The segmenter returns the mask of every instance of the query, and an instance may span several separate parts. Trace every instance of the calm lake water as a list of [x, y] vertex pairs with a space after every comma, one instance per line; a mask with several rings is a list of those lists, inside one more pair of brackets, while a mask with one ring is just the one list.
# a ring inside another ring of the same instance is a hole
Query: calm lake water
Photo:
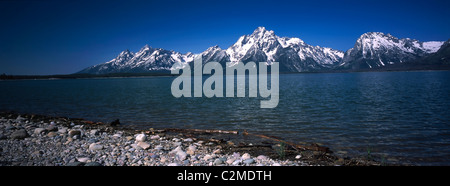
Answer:
[[100, 79], [36, 80], [0, 81], [0, 110], [83, 118], [90, 120], [108, 122], [119, 118], [122, 124], [158, 128], [198, 128], [203, 129], [246, 130], [256, 133], [278, 136], [290, 141], [317, 142], [329, 147], [335, 152], [358, 156], [367, 156], [368, 151], [373, 155], [384, 158], [389, 162], [398, 162], [419, 165], [450, 165], [450, 71], [433, 71], [431, 72], [381, 72], [349, 73], [285, 74], [280, 74], [280, 98], [278, 107], [271, 109], [260, 109], [260, 99], [256, 98], [174, 98], [171, 93], [171, 83], [175, 77], [116, 78]]

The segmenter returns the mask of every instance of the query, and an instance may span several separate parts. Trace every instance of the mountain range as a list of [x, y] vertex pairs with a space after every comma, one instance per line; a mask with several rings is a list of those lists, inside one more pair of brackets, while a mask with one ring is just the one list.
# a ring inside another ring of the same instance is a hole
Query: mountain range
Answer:
[[160, 48], [152, 48], [148, 44], [135, 53], [128, 50], [124, 50], [115, 58], [108, 62], [91, 66], [76, 73], [81, 74], [137, 73], [158, 72], [169, 72], [173, 64], [180, 62], [191, 64], [196, 56], [201, 55], [204, 63], [213, 61], [221, 63], [225, 67], [226, 62], [258, 62], [267, 62], [268, 65], [272, 62], [279, 62], [280, 68], [280, 72], [314, 72], [348, 70], [363, 70], [382, 69], [391, 66], [404, 66], [425, 64], [437, 64], [450, 65], [449, 62], [450, 57], [448, 52], [449, 42], [437, 41], [422, 42], [417, 40], [407, 38], [401, 39], [395, 37], [389, 34], [385, 34], [380, 32], [370, 32], [362, 34], [357, 40], [354, 47], [345, 52], [331, 48], [309, 45], [299, 38], [291, 37], [278, 37], [272, 30], [268, 30], [264, 27], [258, 27], [252, 34], [241, 36], [233, 45], [226, 49], [222, 49], [218, 46], [213, 46], [199, 54], [194, 54], [190, 52], [183, 54], [172, 50], [168, 50]]

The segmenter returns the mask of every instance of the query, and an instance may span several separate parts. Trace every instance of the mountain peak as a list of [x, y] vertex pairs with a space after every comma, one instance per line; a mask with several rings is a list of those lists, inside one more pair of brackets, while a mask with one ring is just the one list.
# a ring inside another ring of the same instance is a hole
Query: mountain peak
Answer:
[[263, 32], [267, 31], [265, 27], [261, 26], [259, 27], [258, 27], [254, 30], [254, 34], [256, 32]]
[[217, 45], [210, 47], [207, 49], [207, 51], [212, 50], [217, 50], [217, 49], [221, 50], [221, 48]]
[[268, 30], [264, 27], [258, 27], [258, 28], [254, 30], [254, 32], [250, 35], [253, 36], [260, 38], [264, 36], [275, 36], [274, 31], [270, 30]]

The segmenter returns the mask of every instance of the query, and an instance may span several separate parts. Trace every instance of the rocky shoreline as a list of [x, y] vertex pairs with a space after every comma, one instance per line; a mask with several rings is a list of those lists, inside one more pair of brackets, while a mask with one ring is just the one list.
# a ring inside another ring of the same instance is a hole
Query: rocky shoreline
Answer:
[[220, 136], [190, 133], [173, 133], [162, 130], [149, 129], [145, 130], [137, 130], [120, 126], [120, 122], [117, 120], [109, 124], [98, 123], [76, 119], [25, 114], [9, 113], [0, 113], [0, 166], [312, 166], [323, 165], [332, 166], [337, 165], [364, 166], [381, 164], [372, 160], [339, 157], [330, 152], [323, 152], [311, 150], [304, 150], [300, 151], [280, 143], [265, 141], [252, 143], [243, 141], [229, 140], [221, 134]]

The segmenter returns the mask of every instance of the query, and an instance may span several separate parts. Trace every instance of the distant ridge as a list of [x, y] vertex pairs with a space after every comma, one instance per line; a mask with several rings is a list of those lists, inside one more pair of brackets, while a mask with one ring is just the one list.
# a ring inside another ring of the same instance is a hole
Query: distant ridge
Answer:
[[[213, 46], [198, 55], [202, 55], [203, 62], [208, 62], [215, 61], [223, 64], [227, 62], [279, 62], [281, 72], [318, 72], [342, 70], [365, 70], [378, 69], [393, 66], [406, 66], [411, 65], [417, 66], [440, 63], [437, 58], [427, 57], [437, 52], [444, 45], [444, 41], [436, 41], [422, 42], [412, 39], [399, 39], [389, 34], [385, 34], [380, 32], [370, 32], [362, 34], [357, 40], [354, 47], [345, 52], [326, 47], [314, 46], [308, 44], [299, 38], [279, 37], [272, 30], [268, 30], [264, 27], [258, 27], [252, 34], [241, 36], [233, 45], [226, 49], [222, 49], [218, 46]], [[124, 50], [115, 58], [108, 62], [92, 66], [77, 72], [77, 74], [99, 74], [122, 73], [168, 73], [174, 63], [191, 63], [196, 55], [189, 52], [185, 54], [170, 50], [166, 50], [161, 48], [153, 48], [148, 45], [146, 45], [135, 53], [128, 50]], [[441, 53], [446, 59], [450, 58], [448, 53]], [[427, 59], [426, 62], [421, 62], [421, 59]], [[442, 65], [448, 65], [447, 62]]]

